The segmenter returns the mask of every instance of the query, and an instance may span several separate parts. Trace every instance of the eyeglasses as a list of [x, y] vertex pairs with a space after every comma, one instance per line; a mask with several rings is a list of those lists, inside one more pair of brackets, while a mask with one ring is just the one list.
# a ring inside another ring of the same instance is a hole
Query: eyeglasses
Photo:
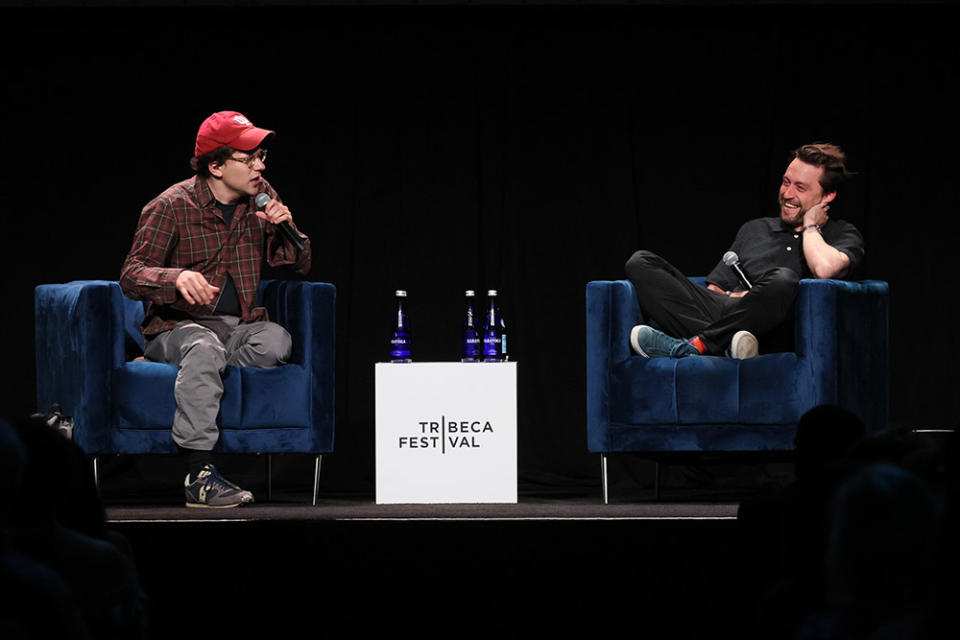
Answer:
[[255, 153], [244, 158], [229, 157], [228, 160], [232, 160], [243, 163], [252, 168], [258, 160], [261, 162], [265, 163], [267, 156], [267, 149], [260, 149]]

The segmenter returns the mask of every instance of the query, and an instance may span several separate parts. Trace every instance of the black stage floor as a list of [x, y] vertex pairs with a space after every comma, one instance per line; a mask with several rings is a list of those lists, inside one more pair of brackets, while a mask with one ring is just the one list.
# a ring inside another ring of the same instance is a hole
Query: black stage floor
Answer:
[[[259, 498], [255, 505], [236, 509], [194, 509], [183, 506], [174, 473], [158, 487], [153, 475], [115, 464], [113, 476], [107, 474], [103, 494], [108, 524], [129, 551], [150, 606], [145, 640], [192, 637], [257, 638], [293, 633], [323, 638], [587, 638], [628, 635], [646, 638], [703, 638], [730, 633], [742, 638], [795, 638], [771, 632], [770, 620], [802, 621], [804, 603], [787, 593], [765, 591], [785, 561], [778, 535], [815, 542], [819, 535], [815, 513], [791, 521], [797, 529], [784, 530], [774, 495], [792, 480], [792, 470], [776, 464], [759, 473], [728, 466], [716, 473], [667, 469], [659, 501], [645, 471], [620, 474], [606, 505], [598, 484], [574, 489], [521, 490], [517, 504], [376, 504], [371, 493], [321, 491], [317, 505], [311, 505], [303, 469], [275, 476], [273, 495], [268, 496], [258, 460], [242, 478]], [[808, 563], [814, 575], [824, 560], [813, 554]], [[751, 517], [744, 521], [740, 510], [749, 504]], [[802, 565], [803, 556], [787, 562]]]
[[[643, 637], [699, 637], [705, 623], [739, 626], [745, 608], [730, 606], [736, 590], [722, 584], [732, 575], [739, 499], [755, 490], [741, 482], [705, 487], [677, 482], [665, 485], [661, 501], [656, 499], [645, 468], [638, 474], [640, 484], [616, 484], [609, 504], [604, 504], [600, 486], [543, 490], [521, 489], [517, 504], [376, 504], [372, 493], [321, 491], [316, 507], [302, 482], [310, 469], [275, 474], [274, 493], [268, 501], [259, 460], [240, 479], [256, 492], [258, 503], [248, 507], [218, 510], [185, 508], [175, 484], [176, 475], [138, 471], [115, 460], [103, 486], [109, 527], [126, 539], [151, 606], [150, 638], [178, 638], [201, 634], [229, 638], [255, 637], [289, 631], [330, 638], [386, 638], [409, 634], [421, 638], [582, 638], [641, 629]], [[684, 614], [688, 603], [696, 603], [697, 616]], [[159, 488], [149, 477], [173, 478]]]
[[[762, 470], [728, 467], [694, 472], [680, 467], [666, 469], [658, 501], [646, 467], [635, 473], [621, 466], [608, 504], [603, 503], [599, 484], [571, 489], [521, 490], [517, 504], [422, 504], [378, 505], [370, 492], [335, 492], [322, 487], [317, 506], [311, 505], [305, 469], [276, 473], [269, 500], [261, 461], [253, 460], [246, 471], [233, 461], [241, 481], [256, 493], [259, 503], [245, 508], [217, 510], [185, 508], [173, 473], [156, 474], [150, 469], [116, 460], [106, 474], [103, 494], [108, 524], [128, 548], [150, 606], [147, 640], [185, 637], [256, 638], [295, 633], [324, 638], [591, 638], [615, 634], [652, 638], [700, 638], [735, 632], [739, 638], [794, 637], [771, 634], [758, 621], [793, 617], [798, 599], [780, 594], [771, 609], [761, 588], [783, 562], [777, 536], [783, 534], [774, 502], [757, 512], [757, 498], [792, 481], [792, 469], [776, 464]], [[796, 521], [798, 539], [816, 539], [816, 518]], [[746, 503], [753, 505], [749, 527], [738, 515]], [[815, 570], [823, 560], [812, 555], [809, 566]]]
[[735, 519], [738, 504], [728, 502], [635, 502], [603, 504], [600, 499], [585, 497], [561, 498], [522, 498], [515, 504], [377, 504], [371, 499], [320, 499], [315, 507], [308, 496], [299, 501], [285, 499], [233, 509], [209, 509], [187, 508], [182, 504], [140, 505], [116, 505], [107, 507], [107, 519], [113, 523], [252, 521], [382, 521], [443, 520], [448, 521], [471, 520], [585, 520], [702, 519]]
[[[645, 637], [698, 637], [709, 625], [740, 626], [747, 609], [731, 606], [737, 504], [729, 502], [615, 502], [605, 506], [599, 497], [521, 497], [517, 504], [376, 505], [372, 499], [321, 499], [316, 507], [309, 504], [309, 495], [236, 509], [189, 509], [181, 505], [108, 505], [108, 524], [128, 542], [151, 605], [150, 638], [211, 637], [240, 638], [291, 632], [326, 638], [388, 638], [407, 635], [423, 638], [592, 638], [599, 634], [632, 632]], [[698, 614], [688, 615], [688, 602]]]

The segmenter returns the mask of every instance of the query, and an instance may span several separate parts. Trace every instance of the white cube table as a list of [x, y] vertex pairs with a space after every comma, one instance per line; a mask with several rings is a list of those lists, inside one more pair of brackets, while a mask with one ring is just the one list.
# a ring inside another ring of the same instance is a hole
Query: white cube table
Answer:
[[380, 504], [419, 503], [517, 503], [517, 420], [516, 363], [415, 363], [379, 363], [375, 364], [376, 478], [376, 502]]

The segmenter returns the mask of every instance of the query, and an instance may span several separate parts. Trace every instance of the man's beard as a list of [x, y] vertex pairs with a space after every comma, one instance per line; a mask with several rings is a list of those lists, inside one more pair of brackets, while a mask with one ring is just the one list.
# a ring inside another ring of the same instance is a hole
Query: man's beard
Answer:
[[781, 209], [781, 219], [788, 224], [795, 225], [799, 225], [802, 221], [806, 212], [800, 204], [794, 209], [785, 207], [786, 201], [780, 196], [778, 196], [778, 203]]

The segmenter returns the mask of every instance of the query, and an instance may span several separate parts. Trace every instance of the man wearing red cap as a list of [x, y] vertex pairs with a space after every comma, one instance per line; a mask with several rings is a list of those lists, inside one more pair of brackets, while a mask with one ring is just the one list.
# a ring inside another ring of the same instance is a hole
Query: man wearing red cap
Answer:
[[[211, 462], [211, 452], [220, 435], [216, 422], [223, 390], [221, 375], [227, 365], [269, 367], [284, 363], [291, 350], [291, 337], [282, 327], [269, 321], [265, 309], [254, 306], [260, 279], [260, 265], [265, 254], [269, 266], [289, 265], [300, 275], [310, 270], [311, 252], [309, 239], [295, 228], [291, 213], [264, 177], [266, 154], [264, 143], [275, 135], [273, 131], [257, 128], [239, 112], [225, 111], [212, 114], [200, 126], [191, 165], [197, 175], [167, 189], [143, 208], [131, 250], [123, 266], [120, 285], [127, 297], [149, 301], [142, 327], [146, 359], [180, 365], [174, 391], [177, 408], [172, 427], [173, 441], [187, 458], [186, 499], [187, 507], [233, 507], [253, 502], [253, 495], [223, 478]], [[257, 210], [254, 200], [262, 192], [271, 198], [263, 210]], [[284, 222], [300, 242], [302, 250], [279, 228]]]

